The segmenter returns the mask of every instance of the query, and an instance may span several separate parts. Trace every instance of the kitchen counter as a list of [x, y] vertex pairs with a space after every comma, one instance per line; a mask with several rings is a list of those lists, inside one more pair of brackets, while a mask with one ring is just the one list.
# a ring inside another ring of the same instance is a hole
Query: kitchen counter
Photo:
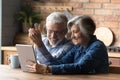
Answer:
[[[0, 50], [5, 51], [17, 51], [16, 47], [12, 46], [4, 46], [0, 48], [2, 49]], [[120, 58], [120, 53], [116, 52], [108, 52], [108, 56], [112, 58]]]

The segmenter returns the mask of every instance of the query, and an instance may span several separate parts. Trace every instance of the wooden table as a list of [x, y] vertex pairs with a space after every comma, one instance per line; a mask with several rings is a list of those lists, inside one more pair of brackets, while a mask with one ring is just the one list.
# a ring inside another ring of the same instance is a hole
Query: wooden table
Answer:
[[0, 80], [119, 80], [120, 78], [120, 74], [113, 74], [111, 73], [107, 74], [103, 74], [89, 75], [59, 75], [45, 74], [39, 74], [31, 73], [23, 72], [19, 69], [13, 69], [9, 67], [11, 66], [7, 65], [0, 65]]

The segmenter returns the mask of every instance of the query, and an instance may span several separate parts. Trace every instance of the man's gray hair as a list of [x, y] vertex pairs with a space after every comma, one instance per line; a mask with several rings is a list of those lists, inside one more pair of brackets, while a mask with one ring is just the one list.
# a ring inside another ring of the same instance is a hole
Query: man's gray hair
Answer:
[[77, 16], [68, 21], [68, 25], [67, 23], [69, 31], [72, 25], [76, 25], [78, 28], [79, 26], [79, 28], [83, 35], [86, 35], [84, 36], [89, 37], [94, 34], [94, 32], [96, 28], [96, 26], [94, 22], [91, 17], [90, 17], [86, 15], [79, 15], [81, 16]]
[[54, 12], [50, 14], [46, 19], [46, 28], [49, 24], [49, 21], [53, 23], [59, 23], [63, 24], [63, 26], [66, 30], [67, 28], [67, 24], [68, 20], [66, 16], [64, 16], [66, 15], [61, 12]]

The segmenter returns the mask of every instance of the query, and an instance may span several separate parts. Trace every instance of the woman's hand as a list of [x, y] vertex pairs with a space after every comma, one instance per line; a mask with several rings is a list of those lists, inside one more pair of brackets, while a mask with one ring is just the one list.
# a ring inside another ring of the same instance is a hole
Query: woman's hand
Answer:
[[31, 28], [27, 31], [29, 32], [29, 36], [34, 43], [38, 48], [42, 47], [43, 43], [41, 37], [41, 35], [40, 30], [32, 28]]
[[47, 66], [43, 64], [38, 64], [34, 62], [30, 61], [28, 61], [27, 68], [30, 72], [34, 72], [42, 74], [47, 73]]

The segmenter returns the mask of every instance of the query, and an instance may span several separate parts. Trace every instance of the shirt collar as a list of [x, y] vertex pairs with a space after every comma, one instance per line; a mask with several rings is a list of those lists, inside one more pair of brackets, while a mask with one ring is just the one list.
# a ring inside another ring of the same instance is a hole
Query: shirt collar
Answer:
[[97, 37], [94, 35], [92, 35], [90, 40], [86, 48], [88, 48], [93, 42], [97, 41]]

